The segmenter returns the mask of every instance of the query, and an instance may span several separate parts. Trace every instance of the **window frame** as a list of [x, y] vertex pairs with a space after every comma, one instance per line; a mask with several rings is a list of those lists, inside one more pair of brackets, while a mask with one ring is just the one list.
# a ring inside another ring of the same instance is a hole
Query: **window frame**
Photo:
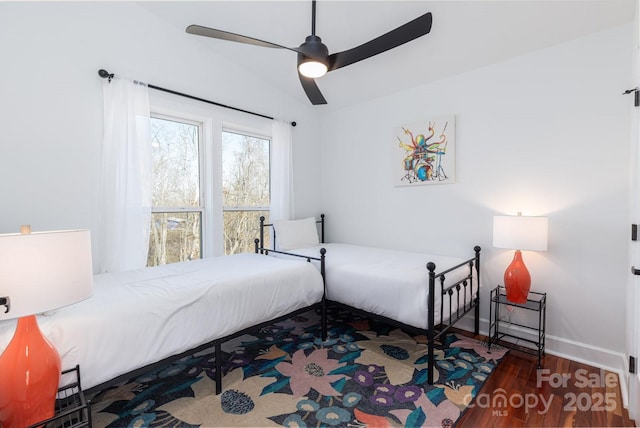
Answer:
[[203, 187], [205, 185], [203, 177], [204, 165], [203, 153], [204, 145], [203, 137], [204, 133], [204, 123], [200, 121], [175, 115], [176, 114], [158, 113], [152, 110], [150, 115], [151, 119], [156, 119], [170, 121], [198, 127], [198, 194], [199, 202], [198, 206], [157, 206], [151, 205], [151, 214], [153, 219], [153, 214], [170, 214], [199, 213], [200, 217], [200, 237], [199, 235], [200, 258], [204, 258], [204, 247], [203, 243], [204, 235], [205, 197]]
[[268, 169], [269, 173], [268, 176], [269, 180], [268, 184], [269, 188], [269, 206], [228, 206], [224, 205], [224, 199], [223, 202], [223, 212], [256, 211], [270, 211], [271, 195], [271, 175], [272, 141], [272, 136], [270, 135], [259, 134], [243, 130], [239, 130], [235, 128], [231, 128], [227, 126], [223, 126], [221, 133], [222, 132], [237, 134], [257, 139], [266, 140], [268, 141], [268, 157], [269, 155], [268, 164]]
[[186, 206], [182, 207], [154, 207], [152, 204], [152, 213], [163, 212], [199, 212], [204, 213], [204, 202], [205, 196], [203, 190], [204, 182], [203, 180], [204, 162], [202, 154], [204, 146], [202, 137], [204, 125], [202, 122], [191, 119], [166, 114], [156, 113], [152, 111], [150, 115], [152, 119], [158, 119], [181, 123], [198, 127], [198, 183], [199, 203], [198, 207], [190, 207]]
[[[222, 132], [232, 132], [269, 140], [269, 196], [271, 199], [272, 120], [208, 104], [160, 91], [150, 91], [151, 115], [155, 117], [166, 116], [201, 124], [201, 132], [199, 144], [200, 172], [200, 205], [203, 209], [201, 216], [201, 258], [224, 255], [224, 208], [222, 178]], [[264, 207], [263, 211], [270, 211], [270, 206]]]
[[[267, 162], [268, 174], [268, 187], [269, 205], [265, 206], [228, 206], [224, 204], [224, 198], [223, 196], [222, 214], [223, 222], [224, 220], [225, 213], [254, 212], [267, 212], [267, 218], [270, 218], [271, 189], [272, 143], [272, 136], [270, 135], [258, 134], [244, 130], [238, 130], [237, 128], [223, 127], [221, 134], [225, 132], [236, 134], [247, 137], [262, 140], [266, 140], [268, 144], [268, 148], [267, 152], [268, 158]], [[221, 143], [221, 152], [222, 150], [222, 141]], [[255, 227], [258, 227], [257, 222]]]

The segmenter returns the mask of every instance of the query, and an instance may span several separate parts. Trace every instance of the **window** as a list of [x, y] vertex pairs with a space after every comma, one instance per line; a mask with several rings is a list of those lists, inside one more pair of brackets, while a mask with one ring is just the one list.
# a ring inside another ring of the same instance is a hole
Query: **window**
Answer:
[[175, 118], [155, 116], [151, 120], [152, 154], [152, 215], [147, 266], [153, 266], [200, 258], [202, 253], [202, 219], [203, 209], [201, 193], [200, 157], [201, 147], [200, 138], [202, 125]]
[[259, 216], [265, 216], [268, 222], [270, 198], [269, 166], [270, 142], [269, 138], [253, 136], [231, 131], [222, 131], [222, 175], [223, 197], [224, 243], [225, 254], [231, 254], [254, 251], [254, 240], [259, 236]]
[[150, 92], [153, 172], [152, 181], [152, 217], [148, 261], [150, 266], [220, 255], [254, 251], [254, 240], [259, 236], [259, 216], [269, 217], [270, 193], [270, 137], [273, 124], [271, 120], [212, 106], [159, 91]]

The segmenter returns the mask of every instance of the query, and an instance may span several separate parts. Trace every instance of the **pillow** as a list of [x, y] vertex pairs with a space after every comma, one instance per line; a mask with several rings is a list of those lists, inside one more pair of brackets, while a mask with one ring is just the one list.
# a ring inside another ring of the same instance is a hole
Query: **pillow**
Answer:
[[295, 220], [277, 220], [273, 221], [276, 238], [277, 249], [282, 251], [315, 246], [319, 244], [318, 231], [317, 233], [316, 221], [314, 217], [310, 217], [305, 219]]

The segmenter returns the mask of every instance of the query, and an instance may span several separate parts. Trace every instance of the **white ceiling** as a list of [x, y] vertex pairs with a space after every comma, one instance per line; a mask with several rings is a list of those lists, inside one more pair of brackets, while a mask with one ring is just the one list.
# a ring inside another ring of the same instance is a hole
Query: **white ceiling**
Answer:
[[[460, 1], [345, 1], [319, 0], [316, 11], [316, 33], [333, 53], [354, 47], [387, 32], [426, 12], [433, 12], [433, 25], [430, 33], [405, 45], [352, 65], [336, 70], [316, 80], [329, 105], [314, 107], [319, 109], [342, 107], [385, 95], [480, 67], [531, 51], [547, 47], [633, 21], [637, 0], [508, 0], [496, 1], [482, 0]], [[286, 46], [299, 46], [311, 32], [311, 1], [265, 1], [180, 1], [140, 2], [140, 6], [182, 31], [191, 23], [249, 36]], [[297, 99], [308, 102], [297, 77], [296, 54], [292, 51], [259, 47], [187, 34], [197, 43], [260, 75], [271, 84]]]

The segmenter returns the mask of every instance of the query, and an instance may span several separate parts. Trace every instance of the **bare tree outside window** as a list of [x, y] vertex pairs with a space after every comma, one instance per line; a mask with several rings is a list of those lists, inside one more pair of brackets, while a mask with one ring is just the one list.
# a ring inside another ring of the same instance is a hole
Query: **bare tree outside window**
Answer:
[[[202, 124], [191, 123], [187, 120], [156, 115], [151, 121], [152, 145], [152, 216], [147, 266], [154, 266], [202, 258], [202, 225], [204, 209], [200, 188], [209, 184], [201, 182], [201, 134]], [[216, 216], [222, 211], [223, 223], [224, 253], [229, 254], [254, 251], [254, 241], [259, 235], [259, 218], [264, 215], [268, 220], [270, 199], [269, 172], [270, 139], [225, 130], [222, 134], [222, 170], [218, 177], [222, 178], [223, 198], [223, 207], [210, 207]]]
[[269, 161], [270, 139], [256, 137], [230, 132], [223, 132], [222, 139], [223, 169], [224, 239], [225, 254], [231, 254], [254, 251], [254, 240], [259, 234], [259, 216], [265, 216], [268, 220], [270, 199], [269, 172]]
[[200, 127], [196, 125], [157, 117], [153, 117], [151, 121], [152, 147], [152, 216], [147, 266], [153, 266], [201, 258], [201, 226], [202, 210], [200, 194], [200, 177], [199, 144]]

